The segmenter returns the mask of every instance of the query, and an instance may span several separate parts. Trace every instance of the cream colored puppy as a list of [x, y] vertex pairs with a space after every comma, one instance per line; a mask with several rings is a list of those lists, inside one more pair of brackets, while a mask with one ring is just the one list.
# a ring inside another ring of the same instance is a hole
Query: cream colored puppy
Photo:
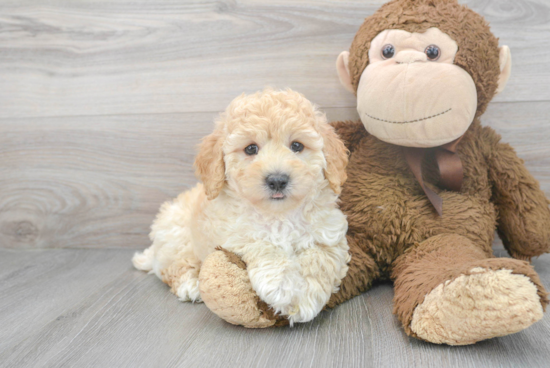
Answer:
[[310, 321], [318, 314], [338, 287], [348, 268], [349, 257], [346, 239], [347, 221], [337, 205], [337, 197], [346, 178], [347, 151], [322, 113], [300, 94], [290, 90], [280, 91], [267, 90], [253, 95], [243, 95], [233, 100], [217, 122], [214, 132], [203, 140], [195, 163], [196, 171], [203, 183], [179, 195], [175, 200], [163, 204], [153, 224], [150, 236], [153, 244], [142, 253], [135, 253], [132, 264], [138, 269], [154, 273], [167, 284], [182, 301], [200, 301], [199, 286], [199, 273], [202, 261], [219, 246], [240, 256], [246, 264], [251, 283], [258, 296], [277, 312], [289, 316], [290, 323]]

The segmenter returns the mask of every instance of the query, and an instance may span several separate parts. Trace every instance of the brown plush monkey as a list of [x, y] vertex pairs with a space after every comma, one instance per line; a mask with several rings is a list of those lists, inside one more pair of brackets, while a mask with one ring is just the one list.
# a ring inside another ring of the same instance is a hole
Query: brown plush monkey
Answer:
[[[395, 286], [394, 309], [407, 334], [430, 342], [461, 345], [518, 332], [540, 319], [548, 302], [547, 294], [536, 273], [526, 260], [550, 250], [550, 212], [547, 199], [514, 151], [490, 128], [482, 127], [479, 120], [491, 99], [504, 88], [511, 70], [510, 50], [505, 46], [500, 48], [483, 17], [453, 0], [394, 0], [384, 5], [361, 26], [348, 53], [342, 53], [337, 62], [338, 73], [344, 86], [356, 95], [361, 122], [338, 122], [333, 124], [351, 152], [347, 181], [341, 195], [342, 208], [349, 221], [348, 240], [352, 257], [349, 270], [339, 290], [331, 299], [328, 306], [333, 307], [369, 289], [375, 280], [391, 279]], [[281, 324], [285, 316], [273, 316], [265, 304], [256, 299], [247, 310], [239, 307], [242, 298], [255, 299], [243, 266], [220, 252], [203, 266], [201, 293], [207, 305], [223, 318], [252, 327], [256, 319]], [[516, 259], [493, 258], [491, 246], [496, 228], [508, 252]], [[224, 282], [213, 283], [214, 275]], [[248, 294], [236, 292], [245, 288]]]

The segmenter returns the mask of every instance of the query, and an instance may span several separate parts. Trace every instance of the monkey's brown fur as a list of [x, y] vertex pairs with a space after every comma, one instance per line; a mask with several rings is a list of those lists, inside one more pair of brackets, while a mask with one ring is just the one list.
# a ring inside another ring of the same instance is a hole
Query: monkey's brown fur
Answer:
[[[460, 277], [471, 275], [474, 269], [482, 268], [489, 271], [510, 270], [511, 274], [526, 276], [536, 287], [542, 307], [548, 304], [547, 294], [534, 269], [525, 261], [550, 250], [550, 212], [548, 202], [535, 179], [531, 176], [510, 146], [500, 142], [500, 137], [490, 128], [481, 126], [479, 119], [495, 93], [500, 72], [498, 42], [481, 16], [452, 0], [394, 0], [383, 6], [361, 26], [350, 49], [349, 71], [354, 89], [368, 63], [368, 51], [373, 38], [385, 29], [397, 29], [421, 33], [434, 26], [453, 38], [460, 45], [454, 63], [466, 70], [474, 80], [478, 96], [478, 107], [475, 119], [458, 146], [458, 154], [463, 164], [464, 181], [460, 192], [444, 191], [437, 186], [439, 178], [434, 156], [428, 153], [423, 164], [424, 181], [443, 198], [443, 216], [438, 216], [407, 164], [402, 147], [386, 143], [367, 133], [361, 122], [336, 122], [332, 124], [350, 151], [347, 180], [341, 193], [341, 206], [349, 222], [348, 240], [351, 256], [348, 274], [327, 305], [333, 307], [369, 289], [375, 280], [393, 280], [395, 287], [394, 310], [409, 335], [418, 337], [410, 327], [416, 307], [422, 304], [428, 294], [441, 285], [447, 285]], [[508, 252], [516, 259], [494, 258], [491, 247], [496, 228]], [[456, 340], [456, 344], [476, 342]]]
[[367, 65], [370, 41], [384, 29], [401, 29], [411, 32], [422, 32], [434, 26], [451, 36], [460, 46], [454, 63], [465, 69], [473, 78], [478, 92], [478, 108], [475, 120], [458, 146], [458, 153], [464, 167], [464, 181], [460, 193], [441, 190], [437, 186], [439, 177], [431, 154], [424, 164], [424, 179], [444, 200], [444, 215], [438, 217], [407, 164], [401, 147], [388, 144], [367, 133], [361, 122], [337, 122], [333, 124], [351, 152], [348, 168], [348, 178], [341, 195], [342, 210], [347, 214], [349, 225], [348, 236], [352, 257], [349, 271], [339, 291], [328, 303], [332, 307], [368, 289], [375, 279], [392, 279], [395, 283], [395, 311], [408, 333], [413, 335], [410, 324], [414, 310], [436, 286], [466, 274], [473, 268], [506, 269], [529, 277], [538, 288], [541, 304], [545, 307], [548, 303], [547, 295], [535, 271], [525, 262], [512, 259], [493, 259], [491, 246], [496, 228], [508, 252], [515, 258], [526, 260], [550, 250], [550, 213], [548, 202], [538, 184], [509, 145], [500, 142], [500, 137], [490, 128], [481, 126], [479, 118], [495, 93], [499, 73], [498, 42], [481, 16], [453, 1], [441, 0], [398, 0], [386, 4], [362, 25], [351, 46], [349, 66], [354, 88]]

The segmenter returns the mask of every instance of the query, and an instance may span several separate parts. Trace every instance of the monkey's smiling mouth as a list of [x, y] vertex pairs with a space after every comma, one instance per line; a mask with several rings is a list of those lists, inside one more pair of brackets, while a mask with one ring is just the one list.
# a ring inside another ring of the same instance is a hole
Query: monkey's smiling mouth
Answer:
[[372, 119], [383, 122], [394, 124], [409, 124], [427, 120], [436, 117], [443, 115], [451, 111], [452, 109], [453, 108], [449, 108], [449, 109], [440, 113], [427, 117], [419, 119], [408, 121], [396, 122], [398, 121], [391, 121], [383, 119], [378, 118], [370, 115], [367, 113], [365, 113], [366, 116]]

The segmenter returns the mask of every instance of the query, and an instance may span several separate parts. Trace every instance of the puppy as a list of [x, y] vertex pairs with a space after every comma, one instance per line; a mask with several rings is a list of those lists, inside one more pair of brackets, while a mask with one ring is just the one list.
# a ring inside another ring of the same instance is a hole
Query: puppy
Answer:
[[199, 273], [202, 261], [219, 246], [240, 256], [246, 264], [251, 283], [258, 296], [278, 313], [288, 316], [291, 323], [310, 321], [318, 314], [338, 287], [348, 268], [349, 257], [346, 239], [347, 221], [337, 205], [337, 197], [346, 178], [347, 150], [325, 118], [303, 95], [290, 90], [282, 91], [267, 90], [251, 95], [243, 95], [233, 100], [217, 122], [214, 132], [202, 141], [195, 163], [196, 171], [203, 183], [179, 195], [175, 200], [163, 204], [149, 234], [153, 244], [142, 253], [135, 253], [132, 264], [138, 269], [152, 272], [171, 287], [171, 291], [183, 301], [201, 301], [199, 290]]

